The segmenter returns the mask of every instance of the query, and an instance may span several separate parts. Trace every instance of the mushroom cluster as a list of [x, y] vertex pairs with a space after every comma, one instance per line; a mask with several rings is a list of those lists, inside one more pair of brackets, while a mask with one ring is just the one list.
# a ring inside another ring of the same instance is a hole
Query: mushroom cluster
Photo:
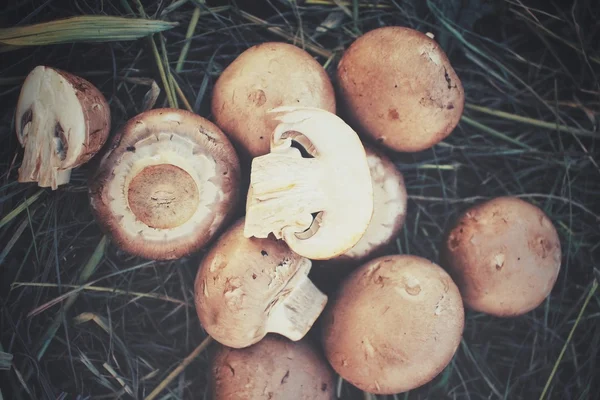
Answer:
[[[203, 329], [219, 343], [211, 364], [212, 399], [333, 399], [333, 371], [363, 391], [382, 394], [405, 392], [430, 382], [450, 363], [462, 338], [466, 308], [500, 317], [518, 316], [534, 309], [549, 295], [560, 271], [561, 251], [557, 230], [541, 209], [515, 197], [499, 197], [469, 208], [455, 223], [442, 246], [439, 264], [416, 255], [398, 254], [393, 245], [406, 220], [408, 196], [404, 178], [390, 156], [394, 153], [426, 150], [448, 137], [458, 123], [464, 106], [464, 89], [446, 54], [431, 36], [405, 27], [382, 27], [362, 35], [344, 52], [337, 69], [340, 108], [338, 116], [333, 84], [324, 68], [305, 51], [293, 45], [268, 42], [247, 49], [222, 72], [212, 92], [212, 122], [192, 112], [167, 108], [151, 109], [133, 117], [118, 130], [90, 176], [88, 197], [98, 223], [118, 247], [133, 255], [159, 260], [172, 260], [203, 250], [194, 285], [196, 313]], [[16, 134], [25, 151], [18, 180], [55, 188], [68, 182], [71, 169], [88, 161], [105, 144], [110, 126], [110, 110], [101, 92], [90, 83], [64, 71], [42, 66], [33, 70], [24, 83], [16, 113]], [[323, 353], [305, 338], [322, 314], [319, 332]]]

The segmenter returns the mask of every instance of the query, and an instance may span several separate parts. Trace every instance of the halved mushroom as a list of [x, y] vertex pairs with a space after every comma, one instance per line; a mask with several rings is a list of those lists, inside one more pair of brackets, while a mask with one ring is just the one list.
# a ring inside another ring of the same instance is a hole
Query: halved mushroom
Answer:
[[72, 169], [85, 163], [97, 153], [106, 141], [110, 130], [110, 109], [102, 93], [87, 80], [61, 70], [44, 66], [38, 66], [29, 73], [23, 84], [16, 109], [15, 122], [17, 138], [24, 149], [24, 156], [18, 175], [18, 182], [38, 182], [39, 187], [51, 187], [54, 191], [59, 186], [69, 182]]
[[[357, 134], [341, 119], [334, 114], [314, 108], [281, 107], [273, 110], [279, 123], [271, 137], [271, 153], [255, 158], [252, 163], [251, 179], [246, 208], [245, 236], [263, 238], [272, 233], [279, 239], [283, 239], [295, 253], [311, 259], [330, 259], [347, 251], [355, 245], [364, 234], [373, 214], [373, 190], [369, 168], [364, 148]], [[302, 152], [294, 146], [300, 147], [308, 153], [308, 157], [303, 157]]]
[[285, 400], [294, 399], [331, 400], [335, 399], [334, 374], [327, 362], [315, 348], [305, 340], [293, 342], [275, 335], [267, 335], [263, 340], [252, 346], [242, 349], [233, 349], [220, 345], [212, 357], [212, 365], [210, 371], [210, 383], [212, 395], [211, 400]]
[[407, 194], [403, 176], [390, 159], [381, 152], [369, 147], [365, 147], [372, 180], [374, 207], [372, 218], [364, 235], [354, 247], [335, 259], [341, 261], [349, 261], [360, 262], [384, 250], [390, 243], [394, 241], [405, 221], [407, 208]]
[[447, 56], [439, 44], [426, 34], [406, 27], [390, 26], [375, 29], [358, 38], [345, 52], [338, 66], [337, 76], [346, 115], [359, 132], [396, 151], [415, 152], [429, 148], [447, 137], [459, 122], [464, 106], [464, 89]]
[[515, 197], [506, 197], [495, 198], [469, 208], [458, 220], [449, 233], [442, 251], [447, 267], [459, 286], [466, 305], [475, 310], [498, 316], [515, 316], [524, 314], [539, 306], [550, 293], [557, 279], [561, 264], [561, 248], [558, 234], [553, 224], [542, 210], [530, 203]]
[[90, 201], [98, 222], [113, 238], [122, 249], [132, 254], [153, 259], [175, 259], [195, 251], [207, 243], [230, 217], [238, 199], [238, 186], [240, 174], [239, 161], [232, 145], [219, 128], [206, 119], [187, 111], [174, 109], [155, 109], [138, 115], [127, 122], [117, 135], [118, 140], [101, 161], [95, 176], [90, 179], [89, 186]]
[[464, 310], [459, 290], [451, 278], [441, 267], [421, 257], [404, 255], [378, 257], [362, 266], [343, 282], [337, 295], [327, 306], [322, 323], [323, 344], [326, 358], [341, 377], [362, 390], [379, 394], [391, 394], [407, 391], [427, 383], [442, 371], [452, 359], [460, 342], [464, 326]]
[[269, 152], [270, 135], [277, 124], [267, 112], [272, 108], [282, 106], [294, 106], [322, 108], [335, 114], [336, 106], [334, 88], [326, 71], [310, 54], [295, 45], [279, 42], [268, 42], [251, 47], [239, 55], [222, 73], [214, 86], [211, 105], [215, 122], [233, 140], [244, 159], [263, 155]]
[[311, 261], [294, 253], [286, 244], [271, 237], [266, 239], [246, 238], [243, 234], [243, 220], [240, 220], [222, 235], [202, 261], [195, 280], [195, 301], [197, 313], [203, 327], [214, 339], [227, 346], [237, 348], [246, 347], [258, 342], [269, 332], [277, 333], [295, 341], [303, 338], [322, 311], [328, 298], [316, 288], [308, 278], [308, 274], [311, 268]]

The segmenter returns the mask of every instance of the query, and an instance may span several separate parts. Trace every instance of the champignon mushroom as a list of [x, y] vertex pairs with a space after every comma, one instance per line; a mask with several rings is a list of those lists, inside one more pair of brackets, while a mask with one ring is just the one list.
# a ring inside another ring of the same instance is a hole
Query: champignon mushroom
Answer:
[[212, 400], [283, 400], [296, 399], [319, 400], [333, 400], [335, 396], [333, 372], [327, 363], [314, 347], [305, 340], [293, 342], [275, 335], [267, 335], [262, 341], [244, 349], [233, 349], [220, 345], [211, 359], [210, 379], [211, 395]]
[[335, 260], [346, 262], [351, 261], [360, 262], [384, 250], [395, 239], [405, 220], [407, 204], [407, 194], [403, 176], [388, 157], [381, 152], [369, 147], [365, 147], [372, 180], [374, 209], [372, 217], [365, 233], [356, 245]]
[[102, 160], [95, 175], [90, 179], [89, 190], [91, 205], [98, 222], [112, 237], [119, 247], [132, 254], [152, 259], [176, 259], [195, 251], [209, 242], [231, 215], [238, 198], [238, 184], [240, 175], [239, 160], [232, 145], [219, 128], [209, 121], [188, 111], [173, 109], [155, 109], [138, 115], [127, 122], [118, 134], [116, 142]]
[[323, 344], [327, 359], [340, 376], [362, 390], [379, 394], [391, 394], [410, 390], [426, 383], [439, 374], [451, 360], [460, 342], [464, 325], [464, 311], [459, 291], [449, 275], [439, 266], [421, 257], [404, 255], [378, 257], [355, 270], [342, 284], [336, 297], [328, 305], [322, 322]]
[[347, 117], [361, 134], [365, 134], [383, 145], [396, 151], [413, 152], [427, 149], [447, 137], [459, 122], [464, 106], [464, 91], [460, 81], [443, 50], [432, 38], [413, 29], [394, 26], [375, 29], [358, 38], [345, 52], [338, 66], [337, 75], [341, 96]]
[[[265, 238], [272, 232], [278, 240], [282, 238], [295, 253], [311, 259], [329, 259], [344, 253], [354, 246], [364, 234], [373, 214], [373, 187], [364, 148], [357, 134], [341, 119], [328, 111], [312, 108], [281, 107], [272, 111], [279, 122], [271, 137], [271, 153], [255, 158], [252, 163], [244, 233], [247, 237]], [[309, 156], [303, 157], [298, 147], [302, 148]]]
[[215, 340], [229, 347], [238, 348], [246, 347], [258, 342], [269, 332], [277, 333], [295, 341], [303, 338], [322, 311], [328, 298], [318, 290], [307, 277], [311, 267], [311, 261], [292, 252], [286, 244], [271, 237], [266, 239], [246, 238], [243, 234], [243, 220], [240, 220], [222, 235], [202, 261], [195, 280], [195, 303], [198, 316], [203, 327]]
[[24, 148], [24, 156], [18, 175], [18, 182], [37, 182], [40, 187], [50, 187], [54, 190], [70, 181], [71, 170], [85, 163], [99, 151], [106, 141], [110, 130], [110, 109], [102, 93], [87, 80], [64, 71], [46, 66], [38, 66], [29, 73], [22, 86], [16, 109], [15, 119], [16, 133], [19, 142]]
[[270, 109], [281, 106], [315, 107], [336, 113], [335, 95], [332, 83], [323, 67], [307, 52], [293, 45], [277, 42], [268, 42], [249, 48], [238, 56], [222, 73], [215, 84], [212, 97], [212, 113], [215, 121], [232, 140], [244, 158], [263, 155], [269, 153], [270, 136], [277, 123], [267, 114]]
[[539, 306], [550, 293], [557, 279], [561, 263], [561, 250], [560, 241], [556, 230], [552, 223], [542, 210], [530, 203], [515, 197], [506, 196], [492, 199], [472, 207], [461, 216], [450, 231], [442, 251], [445, 262], [461, 291], [465, 304], [472, 309], [497, 316], [515, 316], [524, 314]]

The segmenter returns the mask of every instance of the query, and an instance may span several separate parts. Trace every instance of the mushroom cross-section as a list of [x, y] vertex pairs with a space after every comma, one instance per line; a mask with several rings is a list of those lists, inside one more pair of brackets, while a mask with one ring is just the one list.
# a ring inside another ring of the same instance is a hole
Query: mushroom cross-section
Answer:
[[90, 202], [98, 222], [113, 238], [122, 249], [132, 254], [153, 259], [175, 259], [191, 253], [207, 243], [231, 215], [238, 198], [239, 161], [232, 145], [219, 128], [204, 118], [187, 111], [172, 109], [156, 109], [141, 114], [131, 119], [121, 130], [110, 152], [104, 156], [96, 173], [89, 181]]
[[287, 400], [291, 399], [306, 400], [335, 400], [334, 374], [327, 362], [314, 346], [305, 340], [293, 342], [275, 335], [267, 335], [263, 340], [252, 346], [242, 349], [234, 349], [223, 346], [219, 346], [211, 358], [210, 381], [212, 400]]
[[407, 193], [403, 175], [395, 166], [392, 161], [381, 152], [369, 147], [365, 147], [366, 153], [372, 179], [374, 206], [373, 216], [365, 233], [356, 245], [335, 260], [342, 261], [361, 261], [378, 254], [383, 250], [395, 239], [405, 220], [407, 209]]
[[[279, 239], [283, 239], [295, 253], [311, 259], [329, 259], [341, 254], [353, 247], [364, 234], [373, 215], [373, 191], [370, 172], [364, 148], [357, 134], [341, 119], [334, 114], [320, 109], [310, 108], [280, 107], [272, 111], [279, 122], [271, 138], [271, 153], [255, 158], [252, 163], [249, 190], [246, 207], [246, 219], [244, 233], [247, 237], [266, 238], [271, 232]], [[294, 142], [308, 153], [310, 157], [304, 157]]]
[[44, 66], [37, 66], [29, 74], [24, 81], [16, 107], [15, 122], [17, 138], [24, 149], [24, 157], [19, 171], [18, 182], [38, 182], [39, 187], [51, 187], [54, 191], [59, 186], [69, 182], [72, 169], [85, 163], [99, 151], [106, 141], [110, 130], [110, 109], [102, 93], [87, 80], [64, 71]]
[[240, 220], [220, 237], [203, 260], [198, 271], [195, 282], [195, 303], [198, 316], [203, 327], [215, 340], [229, 347], [240, 348], [246, 347], [258, 342], [269, 332], [277, 333], [295, 341], [304, 337], [322, 311], [328, 298], [316, 288], [307, 276], [311, 267], [311, 261], [292, 252], [284, 242], [272, 238], [260, 239], [243, 237], [243, 220]]

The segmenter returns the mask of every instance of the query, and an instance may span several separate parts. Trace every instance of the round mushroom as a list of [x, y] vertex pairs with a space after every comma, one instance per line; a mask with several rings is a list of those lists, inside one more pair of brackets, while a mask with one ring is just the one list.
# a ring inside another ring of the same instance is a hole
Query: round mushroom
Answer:
[[441, 267], [421, 257], [405, 255], [394, 255], [377, 258], [365, 264], [354, 272], [343, 282], [335, 299], [330, 302], [324, 314], [322, 325], [323, 342], [326, 358], [341, 377], [362, 390], [378, 394], [390, 394], [407, 391], [427, 383], [440, 373], [451, 360], [460, 342], [464, 326], [464, 312], [459, 290], [450, 277]]
[[467, 210], [458, 220], [448, 234], [442, 253], [450, 273], [454, 278], [461, 291], [465, 304], [472, 309], [501, 317], [517, 316], [528, 312], [539, 306], [550, 293], [557, 279], [561, 263], [561, 250], [560, 241], [556, 230], [552, 223], [542, 210], [530, 203], [515, 197], [508, 196], [495, 198], [474, 206]]
[[101, 161], [95, 175], [89, 181], [89, 192], [91, 205], [98, 222], [113, 239], [119, 247], [131, 254], [151, 259], [176, 259], [195, 251], [207, 244], [230, 217], [238, 200], [238, 186], [240, 174], [239, 160], [232, 145], [219, 128], [209, 121], [188, 111], [173, 109], [155, 109], [138, 115], [127, 122], [120, 131], [113, 146]]
[[420, 151], [431, 147], [448, 136], [459, 122], [464, 106], [464, 88], [441, 47], [429, 36], [409, 28], [393, 26], [375, 29], [358, 38], [345, 52], [338, 66], [337, 76], [345, 113], [359, 132], [396, 151], [409, 152]]
[[369, 147], [365, 147], [367, 159], [372, 180], [374, 209], [372, 217], [365, 233], [356, 245], [334, 260], [357, 263], [365, 260], [385, 250], [396, 238], [405, 221], [407, 206], [407, 194], [403, 176], [390, 159], [381, 152]]
[[266, 238], [272, 232], [277, 239], [283, 239], [293, 251], [302, 256], [315, 260], [331, 259], [347, 251], [359, 241], [364, 234], [373, 215], [373, 187], [365, 150], [358, 136], [341, 118], [327, 111], [315, 108], [281, 107], [271, 112], [279, 122], [271, 136], [271, 153], [252, 159], [244, 234], [248, 237]]
[[325, 70], [309, 53], [293, 45], [279, 42], [268, 42], [251, 47], [238, 56], [222, 73], [215, 84], [212, 96], [212, 113], [214, 120], [232, 140], [242, 155], [251, 158], [269, 153], [270, 138], [277, 123], [267, 113], [270, 109], [281, 106], [315, 107], [336, 113], [335, 95], [333, 86]]
[[211, 400], [284, 400], [295, 399], [318, 400], [335, 400], [334, 379], [333, 372], [327, 363], [314, 347], [305, 340], [293, 342], [275, 335], [267, 335], [262, 341], [244, 349], [233, 349], [221, 345], [215, 352], [212, 358], [210, 373]]
[[294, 341], [302, 339], [306, 334], [322, 311], [327, 301], [327, 297], [317, 289], [307, 277], [311, 267], [311, 261], [296, 254], [282, 241], [278, 241], [271, 237], [262, 239], [244, 237], [243, 232], [244, 221], [240, 220], [221, 236], [202, 261], [195, 280], [195, 303], [198, 316], [203, 327], [215, 340], [229, 347], [238, 348], [246, 347], [258, 342], [268, 333], [277, 333]]
[[85, 163], [99, 151], [107, 140], [111, 126], [110, 109], [103, 95], [94, 85], [82, 78], [61, 70], [45, 66], [37, 66], [29, 74], [24, 81], [17, 104], [15, 118], [16, 134], [19, 142], [24, 149], [24, 156], [18, 175], [18, 182], [37, 182], [40, 187], [50, 187], [54, 190], [70, 181], [71, 170]]

